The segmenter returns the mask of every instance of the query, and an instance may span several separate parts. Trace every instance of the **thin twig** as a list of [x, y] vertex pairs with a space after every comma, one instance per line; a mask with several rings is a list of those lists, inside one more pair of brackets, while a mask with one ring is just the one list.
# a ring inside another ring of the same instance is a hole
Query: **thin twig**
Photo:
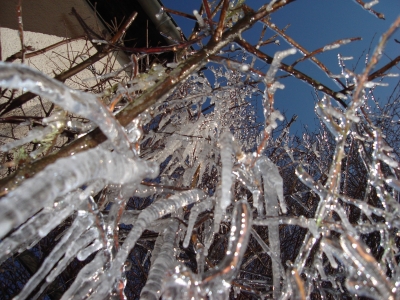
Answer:
[[371, 58], [362, 75], [358, 78], [358, 82], [357, 87], [354, 94], [354, 100], [358, 101], [359, 97], [360, 99], [361, 92], [364, 88], [364, 85], [369, 79], [368, 73], [372, 70], [379, 60], [383, 52], [384, 47], [385, 47], [387, 42], [390, 37], [400, 25], [400, 18], [399, 16], [391, 26], [387, 32], [383, 34], [380, 40], [378, 45], [375, 50]]
[[[75, 75], [88, 67], [98, 61], [107, 56], [111, 51], [114, 46], [112, 43], [101, 47], [97, 46], [98, 52], [81, 63], [58, 75], [53, 78], [57, 80], [63, 82], [67, 79]], [[8, 102], [0, 106], [1, 111], [0, 116], [5, 114], [21, 106], [25, 103], [37, 96], [33, 93], [27, 92], [18, 97], [8, 104]], [[120, 29], [114, 36], [111, 40], [111, 42], [115, 41], [116, 42], [120, 40], [120, 39], [132, 23], [138, 14], [134, 12], [130, 17], [123, 25]], [[86, 28], [88, 34], [93, 34], [99, 37], [90, 29], [79, 15], [74, 8], [72, 10], [74, 15], [75, 15], [83, 28]]]
[[[67, 79], [75, 75], [88, 67], [101, 59], [109, 54], [109, 52], [98, 52], [81, 63], [62, 73], [53, 78], [57, 80], [63, 82]], [[17, 108], [21, 107], [25, 103], [34, 98], [36, 94], [29, 92], [27, 92], [16, 98], [12, 102], [8, 103], [8, 102], [0, 106], [1, 111], [0, 116], [1, 116]]]
[[382, 13], [377, 12], [369, 7], [366, 3], [361, 0], [355, 0], [357, 4], [358, 3], [361, 7], [370, 12], [380, 19], [386, 20], [385, 19], [384, 14]]
[[[72, 7], [71, 12], [75, 17], [78, 21], [88, 37], [91, 40], [95, 39], [102, 40], [103, 38], [92, 30], [86, 23], [76, 10], [74, 7]], [[100, 46], [96, 44], [94, 44], [95, 47], [98, 51], [103, 49], [100, 49], [105, 46]]]
[[189, 19], [197, 21], [196, 20], [196, 18], [192, 15], [182, 12], [178, 11], [165, 7], [161, 8], [166, 12], [176, 15], [184, 17]]
[[205, 37], [205, 35], [202, 35], [198, 37], [189, 41], [184, 42], [177, 44], [168, 46], [164, 46], [148, 48], [134, 48], [119, 46], [112, 46], [116, 48], [116, 49], [131, 53], [140, 53], [153, 54], [169, 52], [176, 52], [182, 49], [186, 48], [199, 41]]
[[214, 29], [213, 30], [212, 17], [210, 9], [208, 2], [208, 0], [203, 0], [203, 6], [205, 10], [207, 17], [207, 21], [210, 27], [211, 31], [212, 33]]
[[[83, 39], [87, 38], [85, 36], [81, 36], [79, 37], [66, 39], [56, 43], [43, 48], [29, 53], [26, 53], [25, 56], [26, 59], [31, 58], [35, 56], [43, 54], [53, 49], [63, 45], [69, 43], [82, 39]], [[8, 62], [12, 62], [16, 60], [17, 59], [22, 59], [23, 57], [23, 52], [22, 50], [8, 57], [5, 61]]]
[[[319, 68], [325, 72], [328, 76], [332, 75], [332, 74], [325, 65], [316, 58], [315, 59], [314, 55], [323, 51], [324, 47], [321, 48], [314, 51], [315, 52], [310, 52], [307, 50], [292, 38], [285, 33], [284, 30], [279, 29], [276, 25], [272, 23], [268, 20], [264, 18], [260, 21], [262, 22], [268, 26], [269, 28], [277, 33], [283, 38], [290, 44], [299, 50], [299, 51], [305, 55], [301, 60], [297, 61], [292, 65], [293, 67], [299, 62], [302, 60], [310, 58], [314, 63], [318, 65]], [[243, 9], [250, 12], [254, 12], [251, 8], [246, 5], [243, 5]], [[335, 78], [334, 80], [341, 86], [345, 89], [345, 86], [339, 79]], [[353, 39], [349, 39], [352, 41], [362, 39], [360, 38], [355, 38]], [[338, 41], [334, 43], [339, 43], [339, 41]], [[342, 41], [344, 40], [339, 40]]]
[[129, 17], [119, 29], [109, 42], [112, 44], [114, 44], [121, 40], [122, 38], [125, 34], [128, 29], [136, 18], [138, 14], [137, 12], [133, 12]]
[[[342, 98], [343, 94], [339, 92], [335, 92], [326, 86], [317, 81], [303, 73], [295, 69], [291, 66], [281, 63], [279, 68], [284, 71], [307, 83], [316, 89], [325, 93], [333, 98], [340, 103], [343, 107], [347, 107], [347, 105]], [[235, 41], [246, 50], [253, 54], [262, 60], [271, 65], [273, 59], [272, 57], [257, 49], [244, 40], [239, 39]]]
[[222, 8], [220, 14], [220, 18], [215, 32], [213, 38], [216, 42], [220, 41], [224, 27], [225, 21], [226, 16], [229, 5], [229, 0], [223, 0]]
[[26, 51], [24, 43], [23, 27], [22, 12], [22, 0], [20, 0], [18, 1], [17, 10], [18, 25], [18, 29], [21, 45], [22, 58], [22, 63], [24, 63], [25, 57], [25, 51]]

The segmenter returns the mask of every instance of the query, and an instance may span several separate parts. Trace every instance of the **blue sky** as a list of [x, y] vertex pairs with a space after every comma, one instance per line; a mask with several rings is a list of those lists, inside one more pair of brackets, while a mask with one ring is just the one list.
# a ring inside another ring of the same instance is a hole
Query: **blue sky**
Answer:
[[[353, 0], [297, 0], [272, 15], [271, 21], [281, 28], [291, 24], [286, 33], [309, 51], [314, 50], [339, 39], [354, 37], [362, 37], [363, 41], [357, 41], [333, 50], [325, 52], [317, 56], [333, 73], [340, 74], [337, 58], [338, 52], [343, 56], [353, 56], [354, 59], [346, 63], [347, 68], [353, 69], [359, 60], [356, 71], [361, 72], [364, 66], [365, 56], [368, 50], [373, 51], [380, 37], [400, 14], [400, 0], [382, 0], [372, 8], [384, 14], [386, 20], [382, 20], [365, 10]], [[289, 120], [294, 113], [299, 117], [293, 133], [299, 134], [304, 126], [314, 129], [317, 122], [314, 112], [315, 101], [313, 97], [314, 92], [312, 88], [293, 78], [286, 78], [281, 81], [287, 87], [282, 91], [277, 91], [275, 99], [276, 107], [286, 114]], [[339, 90], [330, 78], [329, 78], [313, 64], [309, 62], [302, 62], [295, 67], [333, 89]], [[163, 0], [164, 5], [170, 8], [190, 13], [195, 9], [199, 9], [201, 1]], [[400, 39], [400, 33], [398, 30], [389, 42], [379, 65], [384, 65], [391, 59], [400, 54], [400, 44], [394, 42], [394, 38]], [[375, 96], [385, 100], [399, 79], [385, 80], [391, 85], [388, 87], [378, 87], [375, 92]], [[270, 44], [260, 49], [268, 54], [273, 55], [275, 51], [287, 49], [291, 46], [280, 37], [280, 46]], [[177, 16], [173, 16], [175, 20], [188, 37], [193, 22]], [[245, 37], [257, 42], [261, 28], [261, 24], [257, 29], [252, 29], [245, 33]], [[259, 0], [247, 0], [246, 4], [255, 9], [268, 2]], [[284, 62], [289, 63], [300, 56], [287, 57]], [[272, 36], [272, 31], [267, 31], [265, 38]], [[400, 73], [399, 68], [391, 70]], [[267, 67], [259, 65], [264, 71]]]

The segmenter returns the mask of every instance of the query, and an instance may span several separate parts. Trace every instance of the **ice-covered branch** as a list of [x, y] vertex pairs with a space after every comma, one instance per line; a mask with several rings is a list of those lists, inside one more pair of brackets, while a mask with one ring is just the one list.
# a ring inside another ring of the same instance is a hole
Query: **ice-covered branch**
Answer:
[[117, 121], [109, 110], [92, 94], [85, 93], [70, 89], [62, 83], [54, 79], [50, 78], [38, 71], [24, 65], [4, 63], [0, 61], [0, 86], [4, 88], [15, 89], [24, 89], [46, 98], [68, 111], [89, 119], [97, 124], [119, 152], [129, 157], [133, 156], [130, 150], [130, 145], [123, 128]]
[[33, 178], [27, 180], [18, 188], [5, 196], [0, 202], [0, 236], [3, 237], [13, 227], [19, 226], [35, 213], [44, 207], [52, 205], [55, 198], [64, 195], [90, 181], [96, 179], [104, 179], [111, 183], [123, 184], [128, 182], [138, 184], [144, 177], [154, 177], [158, 175], [158, 165], [146, 162], [139, 159], [129, 159], [115, 152], [110, 152], [101, 148], [97, 148], [68, 158], [60, 159], [55, 163], [49, 166]]

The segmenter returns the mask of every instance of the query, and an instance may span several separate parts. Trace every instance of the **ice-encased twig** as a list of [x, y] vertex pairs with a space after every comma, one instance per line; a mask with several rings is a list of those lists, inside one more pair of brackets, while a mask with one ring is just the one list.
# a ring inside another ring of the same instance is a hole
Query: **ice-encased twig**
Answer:
[[133, 157], [133, 153], [130, 149], [130, 144], [123, 128], [114, 117], [110, 111], [99, 101], [95, 95], [70, 89], [62, 83], [45, 75], [42, 73], [23, 64], [15, 64], [0, 62], [0, 85], [2, 88], [17, 89], [22, 89], [30, 91], [49, 100], [55, 104], [70, 112], [84, 117], [96, 123], [107, 137], [112, 143], [117, 151], [129, 157]]
[[277, 51], [274, 55], [274, 57], [269, 69], [266, 74], [264, 80], [267, 85], [272, 84], [275, 80], [275, 76], [278, 71], [282, 61], [287, 56], [295, 54], [297, 50], [295, 48], [291, 48], [283, 51]]
[[143, 288], [140, 295], [140, 299], [155, 300], [159, 299], [162, 292], [162, 284], [164, 279], [166, 275], [167, 270], [171, 270], [175, 263], [175, 252], [174, 250], [176, 234], [178, 230], [179, 224], [178, 220], [171, 220], [169, 225], [165, 230], [163, 234], [163, 243], [159, 252], [154, 262], [151, 266], [150, 269], [146, 284]]
[[252, 223], [251, 209], [248, 203], [242, 200], [237, 202], [232, 213], [232, 219], [230, 235], [227, 252], [220, 264], [204, 273], [202, 277], [202, 284], [204, 287], [205, 291], [214, 291], [214, 294], [220, 294], [229, 295], [229, 291], [227, 288], [240, 270], [240, 265], [243, 259], [249, 241]]
[[[67, 248], [64, 256], [57, 264], [46, 278], [46, 281], [42, 285], [40, 289], [36, 294], [31, 300], [35, 300], [39, 298], [45, 290], [56, 278], [58, 276], [64, 271], [69, 264], [82, 250], [86, 250], [88, 245], [92, 242], [97, 245], [99, 233], [96, 227], [91, 227], [79, 237], [79, 238], [72, 242], [70, 244]], [[101, 248], [97, 248], [98, 251]], [[101, 247], [103, 245], [100, 243]]]
[[71, 215], [74, 210], [78, 209], [82, 202], [79, 198], [79, 194], [82, 190], [78, 190], [65, 196], [55, 207], [46, 207], [40, 212], [20, 227], [8, 237], [3, 240], [0, 244], [0, 264], [17, 251], [22, 251], [34, 245], [55, 228], [64, 221], [67, 217]]
[[46, 126], [48, 127], [40, 128], [33, 128], [30, 132], [29, 130], [28, 135], [18, 140], [15, 140], [4, 145], [0, 146], [0, 151], [5, 152], [7, 152], [15, 148], [35, 140], [41, 140], [46, 136], [53, 132], [53, 128], [50, 126]]
[[[167, 199], [160, 200], [152, 204], [141, 212], [126, 239], [108, 268], [104, 270], [97, 281], [91, 281], [91, 276], [85, 276], [86, 271], [82, 270], [78, 275], [80, 282], [75, 281], [64, 295], [63, 299], [69, 299], [70, 295], [88, 295], [92, 294], [92, 299], [98, 299], [107, 296], [113, 287], [115, 280], [121, 276], [120, 271], [128, 256], [143, 232], [146, 229], [156, 220], [166, 215], [176, 211], [177, 209], [202, 200], [205, 196], [204, 192], [196, 189], [175, 194]], [[92, 273], [98, 273], [104, 266], [96, 261], [96, 265], [89, 264], [83, 269], [96, 269]]]
[[110, 152], [99, 147], [70, 157], [59, 159], [53, 164], [48, 166], [34, 177], [26, 180], [15, 190], [6, 195], [0, 202], [0, 238], [9, 232], [12, 228], [20, 225], [40, 209], [47, 206], [51, 206], [56, 197], [64, 195], [90, 181], [96, 179], [104, 179], [111, 183], [123, 184], [128, 182], [133, 183], [138, 183], [145, 178], [157, 177], [159, 168], [157, 164], [146, 162], [140, 159], [129, 159], [115, 152]]
[[[282, 265], [282, 263], [280, 257], [277, 256], [277, 253], [271, 251], [271, 250], [262, 239], [254, 229], [253, 227], [251, 230], [252, 235], [257, 241], [266, 254], [270, 256], [272, 261], [273, 259], [280, 267], [280, 271], [282, 275], [283, 278], [285, 278], [284, 268]], [[256, 225], [255, 223], [252, 224]]]
[[[279, 173], [278, 168], [270, 161], [265, 157], [260, 157], [256, 162], [254, 166], [254, 172], [258, 177], [263, 179], [264, 187], [265, 211], [267, 216], [275, 217], [279, 216], [278, 198], [281, 205], [282, 212], [286, 214], [286, 207], [283, 192], [283, 180]], [[272, 260], [273, 286], [274, 284], [273, 296], [275, 300], [280, 296], [281, 268], [281, 263], [279, 263], [280, 257], [280, 247], [279, 224], [277, 222], [267, 227], [271, 251], [278, 258]]]
[[[68, 257], [67, 253], [85, 247], [88, 243], [96, 237], [91, 235], [89, 241], [84, 237], [85, 233], [92, 224], [94, 220], [93, 217], [85, 212], [85, 213], [77, 216], [72, 225], [63, 236], [60, 242], [55, 247], [52, 252], [48, 255], [39, 269], [30, 279], [24, 287], [18, 296], [13, 299], [18, 300], [22, 300], [27, 298], [30, 294], [54, 267], [54, 266], [63, 255]], [[56, 268], [61, 270], [67, 266], [64, 264]]]
[[377, 299], [397, 299], [396, 296], [397, 289], [392, 281], [387, 277], [385, 272], [377, 262], [373, 256], [366, 251], [367, 247], [358, 237], [354, 237], [348, 234], [340, 236], [340, 242], [323, 237], [324, 247], [329, 247], [329, 249], [336, 258], [344, 264], [347, 272], [346, 286], [349, 291], [358, 294], [358, 295], [371, 297]]

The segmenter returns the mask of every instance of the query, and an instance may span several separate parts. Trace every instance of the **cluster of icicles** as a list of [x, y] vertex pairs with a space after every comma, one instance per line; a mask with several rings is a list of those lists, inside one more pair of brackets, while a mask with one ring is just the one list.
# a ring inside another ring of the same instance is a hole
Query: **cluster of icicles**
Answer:
[[[33, 246], [71, 215], [75, 219], [36, 273], [26, 284], [16, 299], [37, 299], [48, 285], [75, 259], [84, 260], [90, 256], [95, 256], [81, 271], [61, 299], [103, 299], [111, 295], [120, 296], [126, 282], [125, 271], [128, 255], [146, 229], [159, 234], [151, 254], [151, 265], [146, 283], [141, 292], [141, 299], [228, 299], [232, 288], [235, 295], [242, 290], [262, 298], [284, 299], [308, 296], [316, 287], [321, 295], [325, 294], [320, 282], [330, 282], [338, 297], [346, 289], [351, 293], [383, 299], [394, 299], [400, 282], [399, 269], [395, 257], [399, 252], [392, 246], [385, 254], [385, 264], [379, 264], [369, 253], [360, 236], [377, 230], [382, 232], [382, 245], [393, 238], [393, 230], [400, 226], [398, 212], [400, 207], [394, 196], [400, 185], [395, 178], [373, 177], [372, 184], [379, 192], [382, 207], [374, 207], [364, 202], [336, 194], [312, 178], [299, 163], [297, 173], [301, 181], [321, 199], [313, 218], [289, 216], [283, 192], [283, 182], [278, 169], [267, 157], [253, 154], [246, 142], [248, 133], [238, 130], [233, 136], [229, 129], [243, 122], [252, 123], [255, 119], [244, 119], [243, 112], [234, 117], [230, 111], [231, 106], [244, 107], [245, 98], [253, 93], [252, 88], [241, 83], [241, 73], [228, 70], [213, 70], [215, 77], [228, 77], [235, 82], [229, 86], [220, 86], [217, 78], [213, 89], [205, 77], [196, 75], [177, 89], [167, 103], [160, 103], [153, 107], [153, 112], [168, 106], [158, 122], [158, 132], [151, 131], [144, 136], [141, 130], [149, 116], [141, 116], [126, 128], [121, 127], [111, 112], [97, 100], [96, 96], [72, 90], [64, 85], [22, 65], [0, 63], [0, 86], [4, 88], [28, 90], [48, 99], [68, 112], [80, 115], [97, 125], [107, 137], [106, 142], [91, 150], [58, 160], [4, 196], [0, 202], [0, 261], [3, 262], [14, 254]], [[249, 265], [254, 257], [244, 259], [251, 235], [272, 261], [272, 284], [265, 281], [264, 294], [254, 291], [240, 272], [243, 264]], [[353, 111], [345, 112], [331, 106], [329, 99], [323, 98], [316, 111], [337, 139], [338, 146], [347, 136], [336, 120], [341, 124], [361, 122], [354, 112], [358, 107], [352, 106]], [[284, 266], [281, 260], [281, 243], [280, 228], [282, 224], [296, 225], [308, 230], [295, 261]], [[195, 243], [197, 272], [192, 270], [177, 259], [181, 241], [184, 248], [188, 247], [199, 216], [206, 211], [213, 212], [213, 218], [204, 223], [203, 239]], [[206, 261], [211, 244], [223, 223], [231, 225], [225, 257], [215, 266], [206, 268]], [[373, 159], [366, 167], [371, 168], [383, 161], [393, 168], [398, 168], [397, 162], [387, 155], [388, 150], [377, 131]], [[357, 206], [369, 218], [369, 222], [354, 225], [349, 223], [346, 212], [337, 200]], [[107, 184], [121, 187], [112, 195], [110, 210], [100, 209], [94, 198]], [[154, 201], [142, 211], [124, 210], [126, 204], [131, 196], [140, 197], [154, 196]], [[193, 179], [211, 175], [215, 171], [215, 188], [213, 192], [198, 188]], [[264, 83], [272, 83], [281, 59], [294, 52], [288, 51], [276, 56]], [[118, 224], [134, 225], [122, 244], [118, 243]], [[160, 185], [152, 187], [141, 185], [142, 181], [160, 177], [160, 163], [165, 163]], [[238, 183], [252, 194], [251, 204], [246, 197], [237, 197], [233, 189]], [[269, 246], [259, 235], [252, 225], [268, 226]], [[213, 113], [203, 114], [201, 110], [208, 98], [215, 107]], [[269, 114], [265, 104], [265, 116], [273, 125], [280, 114]], [[180, 192], [170, 188], [167, 192], [160, 186], [175, 186], [192, 187]], [[372, 213], [385, 218], [386, 223], [376, 223], [371, 217]], [[17, 144], [3, 146], [2, 150], [6, 151], [27, 142], [29, 138]], [[54, 118], [47, 121], [50, 127], [66, 120]], [[141, 153], [131, 146], [139, 142], [146, 146]], [[340, 217], [341, 223], [331, 219], [332, 211]], [[184, 209], [191, 209], [188, 221], [184, 217]], [[394, 187], [392, 192], [383, 189], [384, 183]], [[31, 294], [41, 282], [40, 289], [35, 295]], [[272, 94], [280, 86], [274, 82]], [[314, 262], [310, 265], [305, 263], [312, 256]], [[161, 143], [165, 146], [161, 150], [155, 146]], [[241, 284], [232, 285], [235, 280], [240, 280]], [[182, 170], [180, 176], [175, 175], [178, 170]], [[328, 268], [335, 271], [325, 274]], [[386, 275], [390, 268], [391, 278]]]

